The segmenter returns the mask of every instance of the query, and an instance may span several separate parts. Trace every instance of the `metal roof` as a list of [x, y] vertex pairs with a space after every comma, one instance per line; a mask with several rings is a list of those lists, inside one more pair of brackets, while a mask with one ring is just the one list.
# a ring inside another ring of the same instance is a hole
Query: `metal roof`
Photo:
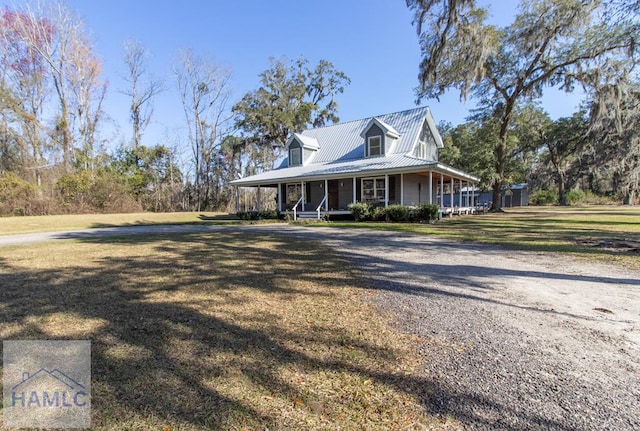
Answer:
[[[415, 172], [421, 168], [430, 168], [447, 175], [453, 175], [466, 180], [477, 182], [478, 178], [438, 163], [434, 160], [419, 159], [411, 155], [426, 122], [433, 134], [438, 147], [442, 147], [442, 140], [438, 133], [428, 107], [422, 107], [400, 112], [374, 116], [363, 119], [312, 129], [305, 130], [298, 138], [304, 137], [311, 142], [317, 142], [319, 147], [311, 161], [303, 166], [288, 167], [286, 162], [273, 170], [242, 179], [232, 181], [231, 184], [241, 186], [252, 186], [273, 184], [290, 180], [309, 180], [321, 178], [343, 178], [350, 175], [358, 175], [396, 173], [407, 171]], [[361, 134], [374, 119], [390, 128], [399, 135], [395, 143], [384, 156], [365, 158], [364, 152], [365, 142]]]
[[389, 125], [400, 135], [391, 154], [408, 153], [412, 151], [420, 135], [424, 121], [429, 113], [428, 106], [395, 113], [374, 116], [353, 121], [312, 129], [305, 130], [301, 135], [316, 138], [320, 147], [312, 163], [323, 163], [331, 161], [340, 161], [364, 158], [365, 141], [361, 134], [373, 119], [377, 119], [384, 124]]
[[478, 182], [478, 178], [440, 163], [425, 160], [403, 154], [392, 155], [335, 162], [315, 163], [307, 165], [273, 170], [235, 181], [230, 184], [241, 186], [271, 185], [283, 182], [298, 181], [309, 181], [323, 179], [337, 179], [356, 175], [359, 176], [392, 174], [416, 172], [425, 172], [429, 170], [449, 176], [453, 176], [467, 181]]
[[288, 149], [291, 143], [296, 139], [301, 143], [304, 148], [312, 149], [316, 150], [320, 148], [316, 139], [311, 137], [302, 135], [298, 133], [294, 133], [287, 141], [286, 146], [285, 144], [285, 149]]

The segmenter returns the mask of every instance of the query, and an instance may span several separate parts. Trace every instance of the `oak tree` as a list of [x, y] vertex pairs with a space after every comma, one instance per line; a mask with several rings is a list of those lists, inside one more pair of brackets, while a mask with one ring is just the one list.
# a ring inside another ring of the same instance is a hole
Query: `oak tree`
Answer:
[[408, 7], [413, 11], [423, 57], [420, 67], [418, 99], [437, 98], [450, 89], [458, 90], [462, 99], [470, 96], [478, 100], [484, 109], [499, 114], [499, 131], [493, 147], [495, 162], [492, 185], [494, 206], [498, 209], [500, 204], [499, 194], [505, 182], [505, 173], [509, 155], [509, 130], [518, 105], [541, 97], [546, 87], [559, 87], [570, 92], [583, 72], [594, 66], [595, 62], [609, 56], [628, 55], [637, 48], [637, 26], [627, 20], [607, 21], [607, 13], [612, 11], [616, 4], [599, 0], [540, 0], [522, 1], [512, 23], [504, 27], [487, 24], [488, 12], [473, 0], [407, 0]]

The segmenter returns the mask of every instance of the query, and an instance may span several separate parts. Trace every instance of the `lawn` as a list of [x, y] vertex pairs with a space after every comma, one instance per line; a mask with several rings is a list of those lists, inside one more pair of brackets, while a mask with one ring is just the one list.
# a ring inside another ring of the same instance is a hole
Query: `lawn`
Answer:
[[438, 236], [464, 241], [480, 242], [499, 245], [511, 248], [547, 252], [558, 252], [572, 255], [576, 257], [621, 264], [628, 268], [640, 270], [640, 207], [616, 206], [592, 206], [590, 207], [527, 207], [506, 209], [505, 213], [446, 218], [434, 224], [334, 222], [329, 225], [346, 228], [367, 228], [399, 231]]
[[72, 230], [113, 226], [164, 224], [215, 224], [240, 223], [236, 217], [220, 213], [198, 212], [176, 212], [174, 213], [140, 213], [118, 214], [88, 214], [18, 217], [0, 217], [0, 234], [15, 234], [39, 232]]
[[274, 236], [218, 232], [212, 233], [58, 241], [40, 244], [0, 248], [1, 319], [0, 332], [1, 339], [90, 339], [92, 344], [92, 430], [156, 430], [373, 429], [419, 429], [448, 426], [427, 415], [420, 402], [434, 390], [434, 383], [416, 376], [420, 363], [413, 349], [423, 341], [394, 330], [367, 298], [375, 294], [361, 275], [348, 262], [320, 246]]

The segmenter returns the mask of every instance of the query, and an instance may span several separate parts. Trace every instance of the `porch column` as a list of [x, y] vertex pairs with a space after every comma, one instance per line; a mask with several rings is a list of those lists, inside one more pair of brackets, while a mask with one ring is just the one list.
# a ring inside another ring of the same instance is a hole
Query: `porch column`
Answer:
[[261, 187], [262, 186], [258, 185], [257, 192], [257, 211], [260, 212], [261, 212]]
[[455, 178], [451, 177], [451, 186], [450, 195], [451, 203], [450, 201], [451, 212], [451, 216], [453, 216], [454, 204], [454, 179]]
[[433, 174], [432, 170], [429, 170], [429, 204], [433, 204]]
[[385, 174], [385, 208], [388, 207], [389, 199], [389, 178], [388, 174]]
[[464, 193], [463, 198], [464, 196], [465, 207], [469, 207], [469, 182], [467, 179], [466, 184], [466, 193]]
[[282, 184], [280, 183], [278, 183], [277, 188], [278, 186], [277, 194], [277, 198], [278, 212], [281, 212], [282, 210]]
[[404, 177], [402, 172], [400, 175], [400, 181], [401, 185], [400, 190], [400, 204], [403, 205], [404, 205]]
[[324, 197], [325, 207], [325, 211], [329, 211], [328, 196], [328, 181], [326, 178], [324, 181], [324, 190], [325, 192]]
[[352, 186], [353, 192], [352, 199], [353, 203], [356, 203], [357, 201], [357, 197], [356, 195], [357, 191], [356, 182], [357, 178], [355, 177], [353, 177]]
[[305, 192], [306, 186], [305, 188], [305, 183], [303, 180], [301, 183], [301, 194], [302, 202], [301, 200], [302, 206], [302, 211], [305, 211], [305, 200], [306, 202]]
[[463, 193], [462, 189], [463, 187], [463, 183], [462, 179], [460, 179], [460, 183], [459, 198], [459, 207], [463, 207]]
[[440, 199], [439, 206], [441, 209], [444, 208], [444, 203], [443, 199], [444, 193], [444, 177], [441, 173], [440, 175]]

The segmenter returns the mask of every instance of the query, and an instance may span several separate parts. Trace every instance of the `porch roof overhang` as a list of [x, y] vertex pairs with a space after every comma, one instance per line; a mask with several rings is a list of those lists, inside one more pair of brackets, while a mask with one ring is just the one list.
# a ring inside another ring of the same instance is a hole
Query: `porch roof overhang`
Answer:
[[431, 171], [442, 176], [472, 182], [479, 182], [479, 178], [435, 161], [429, 161], [404, 154], [396, 154], [385, 156], [335, 162], [317, 163], [304, 166], [281, 168], [233, 181], [231, 185], [243, 187], [272, 186], [282, 183], [301, 181], [314, 181], [328, 179], [336, 179], [379, 175], [409, 173], [425, 173]]

